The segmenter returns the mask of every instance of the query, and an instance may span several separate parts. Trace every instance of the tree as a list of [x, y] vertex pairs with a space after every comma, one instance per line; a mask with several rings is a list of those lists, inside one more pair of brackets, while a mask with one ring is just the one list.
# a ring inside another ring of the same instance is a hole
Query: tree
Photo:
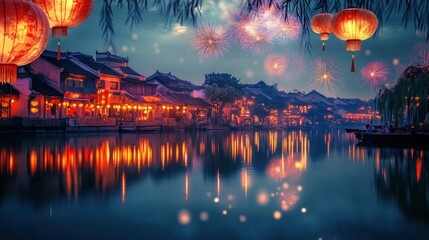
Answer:
[[226, 73], [213, 73], [215, 72], [209, 74], [205, 74], [205, 80], [204, 85], [212, 85], [216, 84], [218, 87], [223, 88], [231, 87], [236, 88], [240, 88], [239, 82], [240, 80], [230, 74]]
[[226, 73], [215, 73], [205, 74], [205, 80], [204, 85], [208, 86], [206, 93], [206, 97], [212, 102], [221, 102], [223, 106], [226, 103], [231, 103], [238, 99], [242, 97], [241, 87], [239, 83], [240, 80], [230, 74]]
[[394, 122], [397, 126], [403, 123], [417, 125], [428, 121], [429, 105], [428, 101], [429, 93], [429, 66], [410, 66], [403, 72], [396, 85], [392, 88], [386, 88], [380, 91], [377, 97], [378, 109], [384, 121], [389, 121]]
[[263, 106], [265, 105], [259, 104], [254, 104], [251, 110], [254, 116], [255, 114], [258, 118], [263, 119], [269, 115], [270, 114], [269, 110], [268, 110]]
[[240, 80], [236, 78], [230, 74], [224, 73], [215, 73], [205, 74], [205, 80], [204, 85], [208, 86], [207, 87], [206, 92], [206, 98], [211, 102], [212, 102], [215, 107], [216, 111], [216, 117], [219, 117], [222, 108], [228, 103], [232, 103], [239, 99], [243, 96], [239, 82]]
[[[406, 1], [402, 0], [379, 1], [369, 0], [301, 0], [297, 1], [285, 0], [242, 0], [240, 6], [244, 9], [243, 14], [257, 10], [266, 3], [277, 8], [284, 16], [286, 20], [290, 14], [297, 16], [302, 26], [302, 36], [301, 41], [309, 52], [311, 48], [310, 39], [310, 21], [314, 13], [325, 12], [334, 13], [346, 8], [351, 7], [362, 8], [370, 10], [376, 14], [381, 27], [394, 13], [401, 15], [402, 19], [402, 25], [405, 29], [410, 23], [414, 25], [416, 31], [426, 33], [426, 40], [429, 41], [429, 1], [425, 0], [410, 0]], [[148, 5], [157, 7], [169, 25], [173, 20], [182, 24], [186, 21], [196, 24], [197, 18], [201, 15], [203, 3], [209, 0], [103, 0], [102, 10], [100, 16], [100, 23], [106, 44], [112, 44], [112, 38], [114, 34], [113, 21], [114, 13], [113, 15], [112, 5], [118, 8], [127, 8], [128, 12], [126, 23], [132, 26], [143, 21], [143, 12], [148, 10]]]

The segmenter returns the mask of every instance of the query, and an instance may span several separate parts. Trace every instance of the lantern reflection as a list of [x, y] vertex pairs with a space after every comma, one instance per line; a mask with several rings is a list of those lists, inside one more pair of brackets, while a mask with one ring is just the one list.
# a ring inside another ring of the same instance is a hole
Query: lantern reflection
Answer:
[[[119, 198], [125, 202], [127, 184], [140, 177], [149, 174], [155, 178], [172, 177], [172, 174], [183, 173], [182, 178], [184, 197], [186, 201], [190, 198], [192, 173], [189, 168], [203, 168], [205, 176], [212, 177], [213, 188], [216, 197], [220, 198], [222, 194], [224, 179], [229, 174], [238, 174], [237, 183], [242, 190], [244, 197], [250, 196], [255, 171], [266, 171], [271, 179], [280, 180], [288, 176], [296, 177], [307, 168], [307, 156], [309, 149], [309, 143], [306, 134], [298, 132], [265, 132], [253, 133], [245, 132], [239, 133], [235, 132], [214, 137], [208, 134], [196, 135], [185, 137], [173, 134], [150, 136], [126, 135], [113, 135], [100, 138], [99, 136], [74, 136], [46, 138], [21, 139], [17, 140], [24, 143], [25, 148], [15, 149], [11, 143], [0, 144], [0, 174], [10, 177], [19, 173], [23, 176], [37, 177], [46, 178], [53, 175], [59, 176], [54, 184], [59, 186], [57, 194], [76, 199], [87, 189], [103, 193], [117, 189]], [[254, 145], [255, 139], [260, 145]], [[44, 181], [39, 182], [46, 185]]]

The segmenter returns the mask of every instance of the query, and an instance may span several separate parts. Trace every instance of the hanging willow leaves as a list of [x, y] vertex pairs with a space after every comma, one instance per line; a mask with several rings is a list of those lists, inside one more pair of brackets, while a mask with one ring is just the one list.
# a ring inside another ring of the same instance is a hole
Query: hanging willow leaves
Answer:
[[[372, 11], [377, 15], [379, 22], [379, 29], [394, 14], [399, 14], [402, 19], [402, 26], [406, 28], [413, 24], [415, 30], [426, 35], [426, 41], [429, 40], [429, 0], [380, 0], [376, 1], [372, 0], [241, 0], [241, 7], [246, 11], [252, 11], [266, 4], [274, 5], [282, 10], [286, 20], [290, 14], [297, 16], [301, 23], [302, 27], [302, 44], [308, 52], [311, 48], [310, 41], [310, 19], [315, 13], [324, 12], [328, 12], [335, 13], [342, 9], [350, 7], [364, 8]], [[210, 0], [103, 0], [99, 23], [102, 30], [105, 43], [112, 46], [114, 33], [113, 21], [114, 16], [112, 7], [123, 8], [127, 7], [128, 13], [126, 22], [130, 27], [143, 21], [143, 12], [147, 10], [148, 4], [157, 7], [167, 23], [177, 22], [181, 24], [188, 22], [195, 24], [201, 13], [203, 2]]]
[[377, 97], [378, 101], [378, 109], [384, 122], [393, 122], [397, 125], [407, 124], [418, 125], [429, 121], [428, 116], [429, 111], [428, 107], [429, 95], [429, 66], [410, 66], [403, 72], [396, 85], [392, 89], [386, 88], [379, 92]]

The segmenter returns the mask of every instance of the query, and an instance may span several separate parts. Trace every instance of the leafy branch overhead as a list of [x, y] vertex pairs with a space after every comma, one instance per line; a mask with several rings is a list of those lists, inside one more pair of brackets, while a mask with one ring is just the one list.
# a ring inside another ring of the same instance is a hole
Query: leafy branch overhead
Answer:
[[[311, 50], [310, 37], [310, 21], [312, 16], [317, 13], [324, 12], [328, 12], [335, 13], [345, 8], [354, 7], [367, 9], [373, 12], [377, 15], [380, 27], [390, 18], [392, 14], [399, 14], [402, 18], [402, 26], [405, 28], [412, 24], [418, 32], [426, 34], [426, 40], [429, 40], [429, 0], [320, 0], [241, 0], [241, 6], [244, 13], [256, 10], [265, 4], [269, 4], [281, 10], [286, 20], [290, 14], [297, 16], [302, 26], [302, 31], [301, 42], [307, 51]], [[103, 0], [100, 20], [99, 24], [103, 32], [103, 37], [106, 44], [113, 46], [113, 37], [115, 33], [113, 25], [114, 14], [113, 13], [113, 8], [126, 8], [128, 12], [126, 23], [131, 27], [142, 22], [144, 12], [148, 10], [148, 6], [156, 7], [165, 20], [166, 24], [177, 22], [181, 24], [188, 22], [196, 24], [198, 18], [201, 14], [202, 6], [203, 2], [209, 0]]]

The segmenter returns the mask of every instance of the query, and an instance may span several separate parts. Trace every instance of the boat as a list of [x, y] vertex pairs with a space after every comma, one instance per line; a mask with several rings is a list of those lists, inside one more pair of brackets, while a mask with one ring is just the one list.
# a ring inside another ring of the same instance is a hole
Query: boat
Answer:
[[429, 134], [422, 132], [416, 132], [394, 133], [382, 133], [378, 132], [374, 133], [359, 132], [355, 132], [355, 137], [359, 140], [360, 144], [364, 145], [383, 146], [403, 146], [418, 147], [420, 146], [425, 147], [429, 147]]
[[346, 133], [350, 133], [361, 132], [366, 132], [366, 130], [361, 129], [349, 128], [345, 128]]

